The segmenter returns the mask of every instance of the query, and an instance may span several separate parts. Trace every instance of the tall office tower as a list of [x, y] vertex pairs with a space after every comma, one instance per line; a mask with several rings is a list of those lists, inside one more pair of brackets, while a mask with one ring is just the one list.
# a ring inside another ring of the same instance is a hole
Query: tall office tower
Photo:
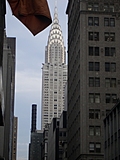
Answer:
[[36, 118], [37, 110], [37, 106], [38, 105], [34, 104], [32, 106], [32, 113], [31, 126], [31, 133], [36, 131]]
[[4, 39], [3, 57], [3, 65], [2, 69], [3, 73], [3, 91], [4, 105], [3, 103], [4, 109], [4, 138], [3, 136], [4, 142], [4, 146], [3, 157], [5, 157], [5, 159], [11, 160], [12, 158], [12, 151], [13, 133], [13, 129], [14, 111], [14, 100], [15, 82], [15, 67], [16, 49], [16, 38], [12, 37], [8, 37], [8, 39], [5, 34]]
[[14, 117], [13, 130], [13, 139], [12, 152], [12, 160], [16, 160], [17, 158], [17, 137], [18, 123], [18, 117]]
[[29, 145], [29, 154], [28, 159], [31, 160], [41, 160], [41, 146], [43, 135], [42, 131], [41, 130], [37, 130], [36, 127], [36, 120], [37, 110], [37, 106], [38, 105], [34, 104], [32, 106], [32, 113], [31, 128], [31, 137]]
[[103, 120], [107, 112], [113, 107], [113, 103], [116, 103], [116, 99], [120, 97], [120, 36], [119, 32], [120, 28], [120, 19], [118, 15], [120, 14], [120, 1], [112, 0], [96, 0], [69, 0], [67, 9], [66, 13], [68, 14], [68, 159], [71, 160], [104, 160], [104, 133]]
[[54, 17], [52, 25], [50, 31], [48, 39], [48, 41], [45, 52], [45, 63], [43, 64], [42, 71], [42, 130], [45, 126], [45, 124], [50, 123], [53, 117], [60, 117], [61, 114], [64, 108], [64, 90], [65, 84], [67, 80], [67, 74], [66, 55], [66, 48], [65, 50], [63, 39], [61, 27], [60, 28], [58, 17], [57, 10], [56, 6], [55, 8]]

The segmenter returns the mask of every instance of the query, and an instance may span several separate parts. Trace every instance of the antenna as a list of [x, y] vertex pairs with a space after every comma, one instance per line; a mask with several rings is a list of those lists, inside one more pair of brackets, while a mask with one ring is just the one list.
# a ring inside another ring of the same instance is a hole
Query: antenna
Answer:
[[57, 6], [57, 0], [55, 0], [55, 9]]

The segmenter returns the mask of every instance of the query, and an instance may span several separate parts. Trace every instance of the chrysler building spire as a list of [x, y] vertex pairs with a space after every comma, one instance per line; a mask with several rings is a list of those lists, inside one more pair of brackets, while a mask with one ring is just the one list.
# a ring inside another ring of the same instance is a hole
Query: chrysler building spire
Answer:
[[[50, 63], [57, 64], [55, 63], [59, 64], [58, 63], [64, 64], [66, 63], [66, 59], [65, 50], [63, 38], [62, 33], [61, 27], [59, 23], [58, 14], [57, 7], [55, 4], [54, 14], [53, 23], [52, 23], [48, 39], [48, 43], [47, 45], [45, 58], [45, 62]], [[54, 52], [56, 53], [54, 55], [52, 51], [55, 50], [58, 52]], [[56, 2], [57, 4], [57, 1]]]

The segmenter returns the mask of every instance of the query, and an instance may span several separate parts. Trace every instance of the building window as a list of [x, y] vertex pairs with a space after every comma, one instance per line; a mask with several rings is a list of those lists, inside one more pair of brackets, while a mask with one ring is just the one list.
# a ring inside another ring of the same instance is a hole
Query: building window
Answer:
[[115, 47], [105, 47], [105, 56], [115, 56], [116, 55], [116, 51]]
[[94, 87], [94, 77], [89, 77], [89, 87]]
[[111, 32], [106, 32], [104, 33], [105, 41], [109, 41], [107, 42], [111, 41], [115, 41], [115, 33]]
[[116, 27], [115, 26], [115, 18], [104, 18], [104, 26]]
[[89, 145], [89, 152], [94, 152], [95, 150], [95, 144], [91, 142]]
[[97, 143], [91, 142], [89, 144], [89, 152], [93, 152], [100, 153], [101, 151], [101, 143]]
[[110, 88], [108, 87], [116, 88], [116, 78], [105, 78], [105, 87]]
[[100, 93], [89, 93], [89, 103], [100, 103]]
[[99, 56], [99, 47], [95, 47], [89, 46], [89, 56]]
[[96, 109], [95, 110], [93, 109], [89, 109], [89, 119], [100, 119], [100, 110]]
[[99, 26], [99, 17], [88, 17], [88, 25], [91, 26]]
[[106, 94], [106, 103], [110, 103], [111, 99], [110, 95], [111, 96], [110, 94]]
[[96, 77], [98, 78], [95, 77], [95, 87], [100, 87], [100, 78]]
[[94, 136], [94, 126], [90, 126], [89, 129], [89, 134], [90, 136]]
[[96, 77], [89, 77], [89, 87], [100, 87], [100, 78]]
[[99, 32], [89, 32], [89, 40], [92, 41], [99, 41]]
[[104, 26], [109, 26], [109, 18], [104, 18]]
[[106, 2], [106, 4], [104, 4], [104, 11], [108, 12], [109, 10], [109, 6]]
[[105, 71], [108, 72], [116, 72], [116, 63], [105, 62]]
[[93, 5], [94, 4], [90, 3], [88, 5], [88, 10], [91, 11], [93, 10]]
[[98, 11], [99, 9], [99, 4], [97, 3], [88, 3], [88, 11]]
[[99, 71], [100, 70], [100, 66], [99, 62], [89, 62], [89, 71]]
[[106, 103], [116, 103], [117, 101], [117, 94], [111, 94], [107, 93], [106, 96]]
[[100, 131], [101, 132], [100, 126], [89, 126], [89, 135], [92, 136], [100, 136], [101, 135]]
[[100, 126], [96, 126], [95, 129], [95, 134], [96, 136], [100, 136], [101, 134], [101, 127]]
[[96, 143], [96, 153], [100, 153], [101, 151], [101, 144], [100, 143]]
[[114, 12], [114, 4], [110, 4], [110, 5], [107, 3], [105, 3], [104, 6], [104, 11], [109, 12], [107, 11]]

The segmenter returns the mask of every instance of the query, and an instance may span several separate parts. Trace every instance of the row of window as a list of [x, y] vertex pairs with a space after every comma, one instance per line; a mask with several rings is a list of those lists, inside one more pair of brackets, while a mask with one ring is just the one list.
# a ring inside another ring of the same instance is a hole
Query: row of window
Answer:
[[[115, 41], [115, 33], [113, 32], [105, 32], [104, 35], [104, 40], [108, 42]], [[99, 32], [89, 32], [88, 35], [88, 39], [91, 41], [99, 41]]]
[[94, 143], [96, 142], [90, 142], [89, 145], [89, 152], [100, 153], [101, 151], [101, 143], [96, 143], [98, 142]]
[[[99, 56], [100, 53], [100, 47], [97, 47], [89, 46], [88, 50], [89, 56]], [[105, 56], [111, 56], [112, 57], [116, 55], [116, 48], [114, 47], [105, 47], [104, 52], [105, 52]], [[103, 52], [103, 48], [101, 51], [102, 52]]]
[[[100, 103], [100, 93], [89, 93], [89, 103]], [[108, 103], [116, 103], [117, 101], [117, 94], [112, 94], [106, 93], [105, 96], [105, 102]]]
[[[88, 3], [87, 7], [88, 11], [100, 11], [101, 10], [99, 4], [100, 3]], [[114, 4], [104, 3], [103, 7], [101, 8], [103, 8], [102, 11], [107, 12], [114, 12]]]
[[[100, 78], [98, 77], [89, 77], [89, 87], [100, 87]], [[115, 88], [116, 88], [116, 78], [105, 78], [105, 87], [110, 88], [108, 87]]]
[[101, 127], [99, 126], [89, 126], [89, 135], [92, 136], [100, 136], [101, 134]]
[[[112, 62], [105, 62], [105, 72], [116, 72], [116, 63]], [[100, 71], [100, 62], [89, 62], [89, 71]]]
[[[88, 17], [88, 26], [99, 26], [99, 17]], [[109, 18], [105, 17], [104, 20], [104, 26], [111, 27], [115, 27], [115, 18]]]

